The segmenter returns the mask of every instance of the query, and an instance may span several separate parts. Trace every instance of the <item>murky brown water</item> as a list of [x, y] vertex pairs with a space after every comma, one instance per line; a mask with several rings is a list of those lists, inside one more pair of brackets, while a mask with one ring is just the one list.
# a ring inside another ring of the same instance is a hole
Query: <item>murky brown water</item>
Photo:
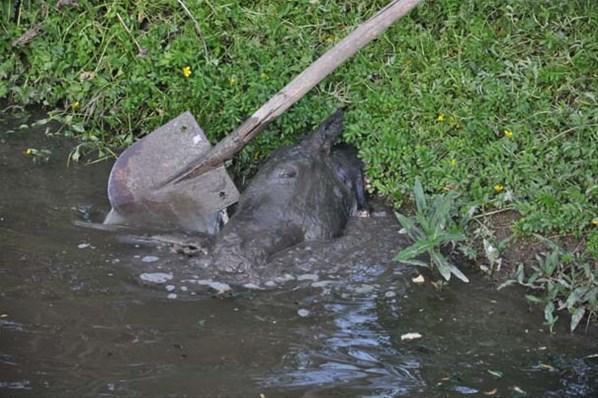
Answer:
[[[109, 209], [104, 192], [110, 164], [66, 167], [64, 159], [70, 145], [44, 136], [45, 126], [18, 128], [37, 119], [3, 112], [0, 125], [0, 397], [259, 397], [395, 397], [524, 396], [519, 389], [534, 397], [586, 397], [598, 395], [598, 344], [595, 331], [570, 335], [562, 329], [552, 337], [543, 330], [540, 310], [530, 311], [519, 290], [495, 291], [489, 283], [478, 277], [468, 286], [456, 282], [443, 291], [409, 285], [412, 269], [399, 269], [391, 261], [396, 249], [406, 243], [390, 211], [378, 203], [375, 218], [351, 220], [347, 235], [338, 241], [298, 247], [279, 256], [263, 271], [263, 290], [234, 287], [224, 295], [217, 295], [219, 277], [201, 262], [162, 248], [122, 243], [120, 234], [92, 230], [75, 225], [76, 221], [96, 220]], [[37, 164], [22, 153], [27, 147], [52, 149], [50, 162]], [[409, 331], [423, 334], [420, 340], [403, 343], [399, 337]]]

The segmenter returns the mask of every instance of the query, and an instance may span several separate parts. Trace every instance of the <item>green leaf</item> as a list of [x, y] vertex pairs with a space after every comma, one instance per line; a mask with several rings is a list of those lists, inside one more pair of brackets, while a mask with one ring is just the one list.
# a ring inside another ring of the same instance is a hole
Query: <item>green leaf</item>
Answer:
[[440, 273], [446, 281], [449, 281], [451, 276], [451, 270], [450, 266], [447, 261], [442, 254], [435, 250], [430, 252], [433, 262], [436, 266]]
[[[589, 289], [585, 296], [582, 300], [588, 303], [592, 306], [598, 307], [598, 286], [596, 287], [591, 288], [593, 289]], [[594, 282], [598, 284], [598, 281]], [[598, 310], [598, 308], [595, 309]]]
[[85, 130], [82, 123], [75, 123], [70, 126], [72, 130], [76, 132], [77, 133], [83, 133]]
[[2, 98], [6, 97], [9, 92], [8, 87], [8, 86], [4, 81], [0, 81], [0, 98]]
[[558, 316], [556, 317], [554, 316], [555, 308], [554, 303], [551, 301], [545, 305], [544, 310], [544, 315], [546, 322], [546, 323], [549, 327], [551, 332], [552, 332], [553, 327], [557, 320], [558, 320]]
[[586, 310], [585, 307], [574, 308], [572, 315], [570, 325], [570, 331], [573, 332], [577, 327], [580, 322], [583, 318], [585, 314]]
[[407, 217], [397, 212], [395, 214], [398, 220], [402, 227], [406, 230], [408, 235], [413, 239], [416, 240], [420, 239], [424, 236], [422, 232], [415, 224], [415, 219], [411, 218], [412, 217]]
[[533, 286], [535, 282], [539, 280], [541, 276], [541, 274], [540, 272], [536, 272], [529, 276], [527, 283], [523, 283], [524, 285], [529, 286]]
[[428, 268], [430, 268], [430, 264], [425, 262], [414, 259], [408, 259], [404, 260], [399, 260], [403, 263], [411, 265], [420, 266]]
[[419, 177], [416, 177], [413, 191], [416, 204], [416, 205], [418, 212], [424, 212], [427, 208], [426, 200], [422, 185]]
[[569, 295], [566, 301], [566, 308], [570, 310], [581, 302], [583, 297], [589, 289], [590, 288], [584, 287], [578, 287], [573, 290]]
[[524, 265], [523, 264], [519, 264], [516, 273], [516, 279], [519, 284], [523, 284], [523, 281], [525, 277]]
[[555, 271], [559, 261], [559, 253], [556, 251], [552, 251], [546, 258], [542, 266], [543, 270], [545, 276], [552, 276], [554, 272]]
[[442, 230], [449, 224], [452, 222], [450, 215], [450, 211], [452, 207], [453, 201], [453, 197], [449, 194], [444, 195], [437, 195], [434, 199], [432, 207], [433, 207], [433, 212], [431, 220], [433, 225], [436, 225], [437, 229]]
[[410, 246], [400, 251], [398, 255], [395, 258], [396, 261], [401, 261], [413, 258], [424, 253], [433, 248], [434, 245], [430, 242], [426, 240], [422, 240], [416, 242]]
[[534, 233], [533, 236], [544, 243], [545, 244], [552, 249], [553, 252], [559, 252], [563, 250], [556, 244], [556, 243], [551, 240], [540, 235]]
[[438, 234], [438, 239], [443, 242], [446, 243], [451, 243], [453, 242], [466, 240], [466, 237], [464, 233], [460, 232], [446, 232]]
[[537, 304], [542, 304], [544, 301], [542, 299], [532, 295], [525, 295], [526, 298], [529, 302]]
[[452, 274], [453, 274], [462, 281], [466, 283], [469, 283], [469, 279], [455, 266], [451, 264], [449, 264], [450, 269]]
[[408, 230], [412, 229], [414, 227], [415, 223], [413, 219], [409, 217], [407, 217], [398, 212], [395, 212], [395, 215], [402, 227]]
[[436, 230], [435, 226], [432, 224], [426, 214], [423, 213], [418, 211], [415, 216], [415, 219], [422, 231], [422, 235], [429, 237], [435, 234]]

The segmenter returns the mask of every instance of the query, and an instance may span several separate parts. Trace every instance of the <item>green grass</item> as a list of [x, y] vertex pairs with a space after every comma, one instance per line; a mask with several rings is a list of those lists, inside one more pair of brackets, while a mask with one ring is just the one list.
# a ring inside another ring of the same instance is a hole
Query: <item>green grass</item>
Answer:
[[[455, 191], [466, 209], [475, 204], [480, 211], [511, 206], [524, 216], [515, 225], [516, 232], [571, 236], [585, 240], [591, 256], [598, 254], [597, 214], [598, 124], [598, 12], [593, 0], [428, 0], [341, 68], [297, 104], [235, 158], [233, 172], [250, 174], [269, 151], [311, 128], [341, 104], [350, 104], [345, 138], [359, 147], [373, 189], [400, 204], [408, 195], [417, 175], [428, 192]], [[42, 7], [23, 0], [18, 11], [13, 10], [14, 1], [2, 2], [0, 34], [0, 96], [22, 104], [43, 103], [71, 127], [64, 132], [81, 140], [74, 156], [108, 157], [113, 149], [127, 144], [189, 108], [212, 140], [219, 140], [340, 38], [379, 9], [387, 1], [283, 1], [184, 1], [194, 17], [190, 18], [178, 1], [79, 1], [76, 8], [55, 9], [51, 0], [46, 19]], [[15, 49], [9, 44], [33, 25], [44, 20], [43, 32], [30, 43]], [[181, 70], [191, 66], [192, 75], [186, 79]], [[147, 51], [147, 57], [138, 56], [139, 46]]]

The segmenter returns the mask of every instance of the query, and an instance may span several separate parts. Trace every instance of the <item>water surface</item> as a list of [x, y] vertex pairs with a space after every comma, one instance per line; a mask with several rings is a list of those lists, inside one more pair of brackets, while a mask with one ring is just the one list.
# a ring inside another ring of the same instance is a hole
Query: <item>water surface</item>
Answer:
[[[200, 259], [193, 259], [164, 247], [140, 245], [122, 238], [122, 234], [83, 228], [76, 222], [97, 221], [108, 211], [105, 189], [110, 162], [87, 166], [65, 164], [66, 154], [73, 144], [45, 136], [46, 125], [32, 126], [43, 114], [16, 114], [5, 110], [0, 120], [0, 397], [250, 397], [400, 397], [505, 396], [588, 397], [598, 393], [598, 348], [595, 330], [569, 335], [562, 327], [555, 336], [543, 329], [540, 309], [530, 310], [519, 289], [496, 291], [489, 281], [474, 275], [471, 285], [456, 282], [440, 292], [429, 286], [414, 286], [410, 281], [416, 270], [398, 267], [391, 259], [407, 242], [389, 209], [376, 202], [371, 219], [352, 219], [344, 237], [333, 242], [310, 243], [280, 254], [263, 272], [261, 290], [236, 287], [219, 291], [218, 278]], [[50, 161], [35, 163], [23, 153], [28, 148], [52, 150]], [[420, 332], [422, 339], [401, 342], [402, 334]]]

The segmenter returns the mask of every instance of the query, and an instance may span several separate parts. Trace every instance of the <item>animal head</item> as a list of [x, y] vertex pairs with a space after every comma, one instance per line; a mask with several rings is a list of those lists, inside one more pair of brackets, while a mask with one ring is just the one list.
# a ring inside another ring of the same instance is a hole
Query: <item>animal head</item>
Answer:
[[266, 162], [260, 169], [247, 188], [244, 193], [246, 199], [259, 196], [261, 192], [271, 199], [276, 196], [280, 201], [297, 200], [303, 196], [307, 188], [330, 179], [326, 176], [331, 173], [328, 165], [332, 147], [343, 129], [344, 114], [342, 110], [338, 110], [319, 126], [317, 130], [304, 138], [296, 145], [281, 148], [272, 153]]
[[271, 254], [292, 246], [304, 240], [329, 239], [337, 235], [343, 228], [349, 213], [349, 196], [346, 189], [335, 173], [333, 164], [332, 147], [343, 126], [343, 114], [339, 110], [320, 126], [315, 132], [301, 140], [297, 145], [281, 148], [273, 153], [259, 171], [242, 194], [237, 210], [230, 222], [225, 226], [216, 242], [214, 253], [215, 258], [227, 267], [227, 272], [247, 272], [252, 269], [252, 264], [264, 263]]

